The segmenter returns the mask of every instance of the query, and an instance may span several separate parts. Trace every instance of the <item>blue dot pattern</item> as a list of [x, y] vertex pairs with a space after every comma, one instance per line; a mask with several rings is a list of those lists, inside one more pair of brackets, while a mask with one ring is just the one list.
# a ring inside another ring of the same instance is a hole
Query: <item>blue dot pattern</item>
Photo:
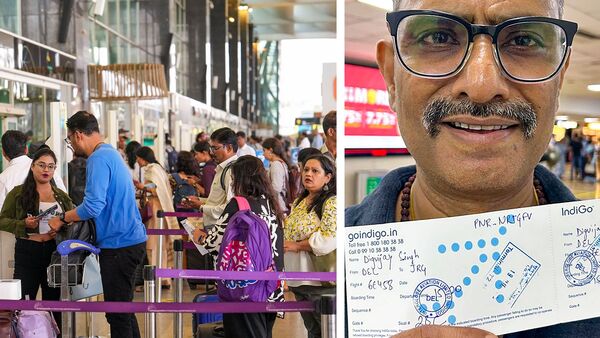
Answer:
[[454, 315], [450, 315], [448, 318], [448, 322], [453, 325], [456, 323], [456, 317]]
[[491, 239], [491, 243], [493, 246], [497, 246], [499, 243], [499, 242], [498, 238], [495, 237]]
[[481, 254], [479, 257], [479, 259], [481, 263], [485, 263], [486, 262], [488, 258], [486, 254]]
[[474, 274], [477, 274], [479, 271], [479, 267], [477, 265], [473, 265], [471, 268], [471, 272]]
[[501, 267], [499, 266], [495, 266], [493, 272], [497, 275], [499, 275], [502, 271]]
[[473, 247], [473, 243], [470, 241], [465, 242], [465, 245], [464, 245], [467, 250], [471, 250]]
[[495, 284], [496, 289], [500, 289], [504, 286], [503, 285], [502, 281], [498, 280], [495, 283]]
[[458, 252], [460, 248], [459, 244], [457, 243], [453, 243], [451, 247], [453, 252]]
[[443, 245], [439, 245], [438, 249], [439, 253], [441, 253], [442, 254], [446, 252], [446, 246], [442, 244]]
[[421, 304], [419, 308], [419, 310], [421, 313], [425, 313], [427, 310], [427, 306], [423, 304]]
[[505, 226], [501, 226], [499, 229], [500, 236], [501, 235], [505, 235], [507, 232], [507, 228]]
[[465, 277], [463, 280], [463, 284], [466, 286], [470, 285], [471, 283], [471, 278], [469, 277]]
[[504, 301], [504, 297], [503, 295], [499, 295], [496, 297], [496, 301], [499, 303], [503, 303]]
[[454, 302], [452, 301], [448, 301], [447, 305], [448, 307], [448, 309], [453, 309], [454, 307]]
[[493, 260], [497, 261], [500, 257], [500, 256], [499, 252], [494, 252], [492, 256]]
[[463, 294], [463, 291], [461, 290], [457, 290], [455, 291], [455, 295], [457, 298], [461, 298]]
[[478, 242], [478, 247], [480, 248], [484, 248], [486, 244], [485, 240], [481, 239]]

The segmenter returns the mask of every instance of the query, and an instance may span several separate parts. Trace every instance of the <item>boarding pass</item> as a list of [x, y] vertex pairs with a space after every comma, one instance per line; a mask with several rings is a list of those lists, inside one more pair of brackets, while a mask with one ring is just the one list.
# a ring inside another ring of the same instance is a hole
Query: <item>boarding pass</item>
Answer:
[[600, 316], [598, 301], [600, 297], [600, 199], [542, 206], [439, 219], [346, 228], [345, 252], [349, 337], [384, 337], [422, 325], [449, 325], [478, 327], [499, 335], [545, 326]]

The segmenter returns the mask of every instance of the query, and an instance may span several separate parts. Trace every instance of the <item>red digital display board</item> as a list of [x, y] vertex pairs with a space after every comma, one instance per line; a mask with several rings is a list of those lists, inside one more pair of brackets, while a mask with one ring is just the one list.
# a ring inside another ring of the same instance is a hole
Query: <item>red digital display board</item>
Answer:
[[352, 155], [359, 154], [381, 156], [390, 153], [407, 153], [404, 142], [400, 136], [396, 114], [390, 110], [388, 102], [388, 95], [384, 80], [377, 68], [355, 65], [345, 64], [345, 115], [346, 155]]

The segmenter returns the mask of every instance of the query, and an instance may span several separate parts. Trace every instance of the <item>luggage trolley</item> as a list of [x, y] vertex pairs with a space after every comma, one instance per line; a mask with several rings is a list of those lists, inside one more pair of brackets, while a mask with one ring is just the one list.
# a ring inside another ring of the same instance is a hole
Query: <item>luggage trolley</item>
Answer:
[[[100, 253], [100, 249], [95, 247], [89, 243], [77, 240], [67, 240], [60, 243], [57, 247], [57, 251], [61, 257], [61, 265], [53, 264], [48, 267], [48, 283], [50, 287], [60, 287], [61, 291], [60, 301], [70, 301], [70, 287], [80, 284], [82, 280], [83, 268], [83, 263], [69, 264], [69, 254], [79, 251], [87, 251], [97, 255]], [[76, 338], [75, 327], [75, 317], [73, 312], [63, 312], [62, 317], [62, 338]]]

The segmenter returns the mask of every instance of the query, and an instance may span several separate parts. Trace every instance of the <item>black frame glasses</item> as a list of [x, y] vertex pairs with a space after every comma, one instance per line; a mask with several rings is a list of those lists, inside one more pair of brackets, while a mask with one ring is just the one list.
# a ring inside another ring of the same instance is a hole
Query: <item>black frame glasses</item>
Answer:
[[[535, 16], [525, 17], [520, 17], [507, 20], [497, 25], [483, 25], [473, 24], [461, 17], [451, 14], [443, 12], [430, 10], [404, 10], [402, 11], [390, 12], [386, 14], [386, 18], [388, 29], [394, 40], [395, 50], [398, 59], [404, 68], [411, 73], [420, 77], [435, 79], [447, 78], [455, 75], [460, 72], [465, 65], [470, 56], [475, 36], [481, 34], [485, 34], [492, 37], [493, 50], [496, 63], [500, 68], [503, 74], [513, 81], [525, 83], [537, 83], [546, 81], [552, 79], [560, 70], [564, 65], [571, 49], [572, 43], [578, 27], [577, 23], [548, 17], [539, 17]], [[459, 65], [453, 71], [441, 74], [427, 74], [418, 72], [410, 68], [402, 58], [398, 44], [398, 29], [401, 22], [405, 19], [416, 15], [420, 15], [437, 16], [443, 18], [452, 20], [462, 25], [465, 29], [468, 35], [468, 46], [465, 50], [464, 55]], [[499, 34], [504, 28], [521, 23], [546, 23], [555, 25], [563, 31], [565, 35], [565, 40], [566, 47], [561, 61], [554, 72], [547, 76], [540, 78], [530, 79], [520, 78], [515, 76], [508, 71], [502, 61], [497, 43]]]
[[225, 147], [227, 145], [213, 146], [212, 145], [210, 146], [209, 147], [210, 152], [214, 153], [215, 152]]
[[32, 164], [38, 167], [43, 171], [45, 171], [47, 168], [48, 170], [48, 171], [52, 172], [56, 170], [57, 166], [56, 164], [49, 164], [37, 162], [37, 163]]

